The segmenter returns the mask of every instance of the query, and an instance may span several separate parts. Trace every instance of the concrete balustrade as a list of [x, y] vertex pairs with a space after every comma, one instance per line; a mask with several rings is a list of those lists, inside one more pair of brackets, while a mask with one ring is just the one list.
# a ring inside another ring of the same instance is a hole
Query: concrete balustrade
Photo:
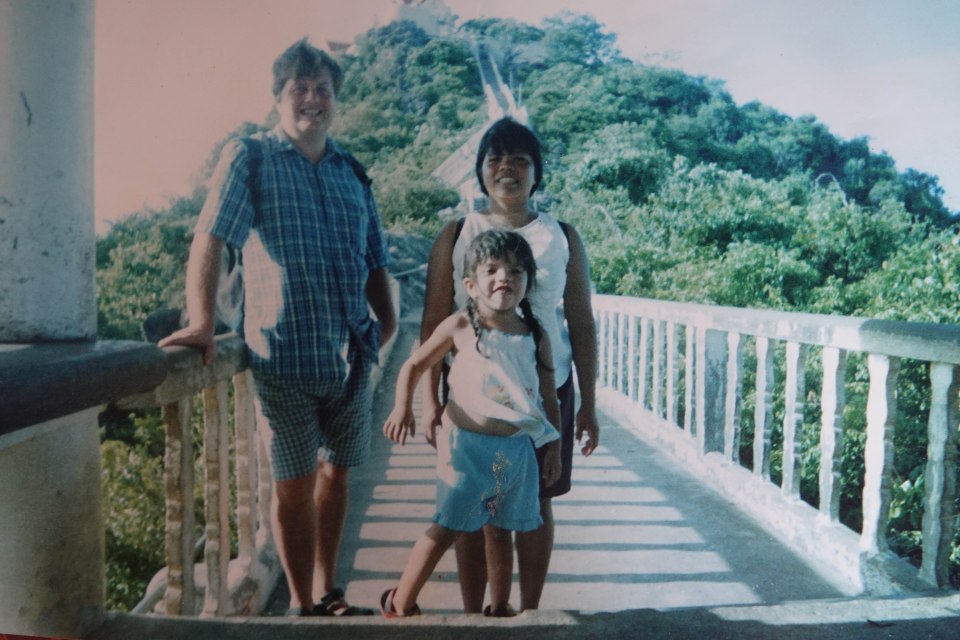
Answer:
[[[593, 300], [599, 335], [600, 398], [605, 409], [614, 409], [624, 422], [672, 450], [689, 468], [817, 565], [825, 575], [849, 593], [883, 594], [948, 586], [950, 544], [956, 531], [958, 399], [957, 369], [960, 364], [960, 327], [742, 309], [597, 295]], [[930, 368], [930, 402], [923, 528], [923, 563], [919, 571], [891, 554], [887, 538], [892, 490], [898, 376], [901, 360], [923, 361]], [[865, 358], [869, 379], [864, 419], [866, 424], [861, 531], [855, 532], [840, 523], [840, 467], [846, 445], [844, 427], [848, 363], [851, 353]], [[800, 481], [805, 404], [810, 393], [820, 397], [818, 504], [811, 506], [801, 500]], [[752, 393], [754, 431], [751, 443], [743, 441], [741, 410]], [[745, 344], [752, 343], [755, 385], [749, 391], [743, 387]], [[773, 447], [775, 404], [782, 403], [778, 448]], [[807, 389], [807, 377], [818, 365], [822, 380], [818, 389]], [[771, 461], [780, 455], [780, 485], [771, 483]], [[738, 455], [743, 445], [753, 453], [750, 468], [742, 466]], [[683, 371], [682, 393], [677, 389]]]
[[[167, 349], [170, 372], [165, 380], [150, 392], [119, 400], [118, 407], [133, 409], [161, 407], [166, 433], [164, 476], [166, 492], [166, 567], [156, 576], [136, 611], [153, 611], [169, 615], [201, 615], [205, 616], [254, 615], [262, 611], [281, 571], [275, 552], [268, 514], [271, 481], [269, 463], [257, 437], [251, 377], [242, 340], [234, 334], [217, 338], [217, 357], [205, 367], [197, 350], [186, 348]], [[193, 506], [197, 476], [201, 479], [204, 501], [203, 565], [197, 575], [194, 558], [198, 541]], [[202, 402], [202, 450], [198, 457], [193, 450], [193, 405], [198, 397]], [[236, 494], [235, 522], [238, 545], [238, 556], [231, 561], [230, 489]], [[233, 420], [227, 415], [232, 387]], [[228, 474], [232, 450], [235, 474]]]
[[[149, 392], [118, 399], [117, 406], [129, 409], [161, 408], [166, 432], [164, 475], [166, 491], [166, 567], [155, 577], [135, 612], [214, 617], [260, 614], [282, 573], [269, 518], [272, 483], [269, 456], [257, 426], [266, 424], [255, 408], [253, 382], [242, 340], [234, 334], [218, 337], [216, 357], [204, 366], [196, 349], [177, 347], [166, 349], [167, 377]], [[192, 512], [197, 477], [201, 478], [204, 501], [203, 565], [195, 566], [194, 556], [198, 541]], [[199, 398], [202, 402], [202, 451], [198, 457], [193, 450], [193, 403]], [[399, 283], [390, 280], [395, 313], [399, 314]], [[236, 528], [237, 556], [232, 558], [230, 541], [232, 529]], [[381, 349], [381, 363], [387, 360], [395, 338]], [[375, 368], [371, 374], [374, 385], [380, 382], [381, 368]], [[235, 495], [234, 516], [231, 520], [230, 492]], [[231, 457], [234, 465], [234, 475], [228, 474]], [[232, 419], [228, 416], [232, 390]]]

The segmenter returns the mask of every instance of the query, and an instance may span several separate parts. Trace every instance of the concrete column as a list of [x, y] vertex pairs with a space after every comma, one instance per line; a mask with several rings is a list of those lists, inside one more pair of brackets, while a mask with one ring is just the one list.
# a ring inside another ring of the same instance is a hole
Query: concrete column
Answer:
[[[96, 338], [96, 321], [93, 192], [93, 0], [0, 0], [0, 353], [27, 347], [19, 343]], [[80, 637], [102, 621], [104, 602], [104, 543], [97, 408], [0, 435], [0, 604], [0, 632], [63, 637]]]
[[0, 0], [0, 342], [94, 338], [96, 333], [93, 172], [93, 52], [94, 0]]
[[97, 428], [97, 408], [0, 436], [0, 551], [0, 633], [62, 637], [80, 637], [102, 623], [105, 587], [104, 531], [99, 440]]

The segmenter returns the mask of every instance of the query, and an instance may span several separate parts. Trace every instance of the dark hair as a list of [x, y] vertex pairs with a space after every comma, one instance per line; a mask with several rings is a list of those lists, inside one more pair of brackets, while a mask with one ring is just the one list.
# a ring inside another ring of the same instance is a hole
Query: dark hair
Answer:
[[292, 45], [277, 57], [273, 64], [273, 96], [279, 95], [288, 80], [317, 76], [324, 70], [328, 71], [334, 90], [334, 95], [338, 94], [343, 80], [343, 71], [334, 59], [327, 53], [310, 44], [308, 38], [305, 37]]
[[483, 182], [482, 171], [484, 159], [491, 152], [497, 154], [522, 152], [528, 154], [533, 161], [535, 174], [534, 183], [530, 192], [531, 196], [542, 183], [543, 167], [541, 146], [537, 137], [529, 128], [510, 118], [506, 117], [495, 122], [484, 134], [478, 146], [475, 169], [480, 188], [485, 195], [489, 195]]
[[[548, 364], [542, 362], [539, 357], [539, 347], [543, 333], [542, 327], [534, 315], [526, 295], [535, 284], [537, 266], [530, 244], [519, 234], [509, 230], [491, 229], [480, 233], [471, 240], [464, 257], [464, 275], [475, 279], [478, 266], [489, 259], [503, 260], [517, 263], [527, 274], [527, 290], [519, 305], [522, 319], [533, 335], [537, 350], [537, 365], [548, 370], [553, 370]], [[482, 331], [482, 326], [475, 300], [471, 296], [466, 303], [466, 311], [477, 339], [476, 346], [478, 353]]]

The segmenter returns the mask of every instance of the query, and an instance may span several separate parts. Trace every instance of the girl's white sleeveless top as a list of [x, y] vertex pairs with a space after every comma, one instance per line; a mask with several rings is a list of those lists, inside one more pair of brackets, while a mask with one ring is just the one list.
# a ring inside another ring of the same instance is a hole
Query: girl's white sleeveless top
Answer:
[[[548, 214], [539, 213], [537, 218], [523, 227], [512, 230], [522, 235], [531, 246], [537, 265], [536, 284], [529, 297], [533, 311], [549, 338], [552, 352], [555, 381], [559, 388], [571, 374], [572, 353], [562, 305], [563, 295], [566, 284], [567, 264], [569, 260], [569, 249], [566, 237], [558, 222]], [[454, 298], [457, 309], [462, 309], [468, 297], [463, 282], [463, 267], [465, 251], [471, 240], [481, 232], [494, 228], [490, 223], [488, 214], [470, 213], [466, 217], [460, 234], [454, 246], [452, 254], [454, 281]]]
[[454, 358], [448, 377], [450, 388], [450, 398], [467, 411], [483, 418], [493, 418], [509, 423], [532, 438], [536, 448], [559, 438], [559, 434], [546, 417], [539, 388], [539, 378], [536, 368], [536, 347], [532, 335], [511, 334], [491, 329], [483, 329], [478, 347], [461, 349]]

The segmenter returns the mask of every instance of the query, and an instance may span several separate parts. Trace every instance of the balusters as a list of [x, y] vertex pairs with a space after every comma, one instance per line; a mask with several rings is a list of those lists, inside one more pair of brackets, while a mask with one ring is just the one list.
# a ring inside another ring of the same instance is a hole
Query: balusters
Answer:
[[894, 422], [896, 410], [896, 384], [899, 365], [899, 359], [876, 354], [868, 354], [869, 387], [867, 405], [867, 427], [865, 451], [865, 473], [863, 493], [863, 524], [860, 545], [869, 555], [888, 550], [885, 530], [889, 514], [894, 451]]
[[824, 347], [822, 353], [822, 362], [823, 376], [821, 402], [820, 463], [819, 478], [819, 509], [821, 516], [829, 522], [837, 522], [839, 518], [841, 465], [844, 451], [843, 428], [843, 413], [845, 405], [845, 390], [846, 352], [835, 347]]
[[628, 314], [621, 311], [618, 315], [616, 348], [617, 356], [617, 384], [616, 388], [621, 394], [629, 395], [628, 382], [628, 369], [632, 368], [630, 361], [631, 352], [624, 348], [627, 344], [628, 340], [627, 335]]
[[632, 402], [637, 402], [639, 397], [637, 380], [638, 360], [638, 323], [644, 320], [631, 316], [629, 326], [628, 345], [627, 349], [629, 366], [627, 378], [627, 395]]
[[696, 383], [696, 434], [698, 451], [704, 453], [717, 451], [723, 452], [723, 441], [727, 356], [727, 345], [726, 332], [703, 328], [697, 328], [697, 365], [698, 373]]
[[694, 435], [696, 407], [696, 396], [695, 387], [700, 376], [696, 375], [698, 363], [697, 358], [696, 339], [697, 333], [694, 326], [688, 324], [685, 329], [686, 333], [685, 348], [685, 368], [684, 411], [684, 431], [690, 435]]
[[194, 531], [195, 521], [193, 507], [194, 485], [194, 459], [191, 423], [192, 403], [189, 397], [177, 402], [162, 405], [161, 413], [165, 428], [164, 476], [166, 505], [165, 538], [165, 548], [166, 564], [168, 569], [166, 590], [164, 596], [163, 610], [166, 615], [190, 615], [194, 614], [195, 590], [193, 567]]
[[805, 384], [804, 366], [805, 362], [805, 346], [790, 340], [786, 345], [785, 402], [783, 425], [783, 451], [782, 468], [783, 472], [781, 488], [784, 494], [794, 498], [800, 498], [800, 473], [801, 469], [800, 452], [800, 438], [803, 425], [803, 415]]
[[741, 335], [736, 332], [730, 332], [727, 337], [728, 360], [727, 365], [727, 381], [724, 416], [724, 458], [730, 461], [739, 462], [740, 423], [741, 411], [742, 379], [742, 344]]
[[649, 374], [649, 346], [650, 342], [649, 325], [649, 320], [645, 318], [641, 318], [640, 334], [638, 384], [637, 401], [641, 408], [646, 409], [648, 405], [647, 402], [647, 393]]
[[266, 418], [262, 416], [259, 404], [255, 404], [256, 426], [256, 434], [257, 477], [258, 515], [259, 527], [257, 531], [257, 548], [262, 549], [273, 544], [272, 522], [270, 517], [273, 487], [272, 469], [268, 444], [268, 436], [260, 434], [262, 429], [264, 434], [269, 431]]
[[770, 468], [771, 438], [773, 423], [773, 395], [775, 383], [774, 354], [768, 338], [760, 336], [756, 340], [757, 367], [755, 388], [756, 392], [753, 451], [753, 472], [766, 480], [770, 481]]
[[666, 364], [666, 420], [673, 425], [678, 425], [679, 405], [679, 396], [678, 392], [679, 382], [679, 371], [677, 365], [679, 330], [678, 326], [673, 322], [667, 322], [666, 329], [666, 336], [667, 342], [666, 351], [667, 355]]
[[242, 573], [248, 573], [254, 561], [253, 554], [256, 543], [257, 519], [255, 494], [257, 481], [256, 424], [255, 419], [252, 372], [246, 370], [233, 376], [234, 392], [235, 466], [236, 483], [238, 558]]
[[957, 476], [960, 453], [960, 359], [956, 328], [936, 326], [923, 329], [898, 323], [752, 310], [721, 309], [667, 302], [599, 296], [595, 304], [603, 343], [599, 370], [609, 386], [626, 395], [640, 412], [644, 430], [667, 422], [683, 429], [693, 449], [701, 453], [722, 452], [724, 460], [739, 463], [741, 448], [744, 343], [755, 342], [756, 366], [752, 473], [760, 480], [770, 483], [774, 420], [782, 421], [782, 478], [779, 491], [788, 503], [800, 500], [806, 385], [806, 360], [811, 349], [819, 349], [823, 375], [820, 396], [819, 439], [818, 502], [810, 518], [831, 525], [840, 525], [841, 469], [846, 447], [847, 374], [849, 354], [865, 355], [869, 378], [866, 402], [866, 423], [862, 507], [863, 523], [859, 543], [861, 558], [889, 550], [886, 533], [890, 520], [899, 357], [930, 362], [930, 406], [922, 531], [923, 561], [918, 577], [936, 587], [949, 584], [951, 542], [959, 525]]
[[663, 398], [664, 378], [664, 331], [663, 322], [655, 319], [653, 329], [653, 341], [651, 375], [651, 408], [654, 414], [659, 418], [664, 418]]
[[225, 381], [203, 390], [204, 420], [204, 470], [206, 533], [205, 557], [207, 573], [207, 583], [202, 614], [206, 616], [224, 616], [228, 591], [227, 577], [230, 552], [229, 507], [229, 479], [227, 404], [227, 385]]
[[613, 361], [613, 345], [612, 312], [607, 311], [603, 313], [602, 331], [601, 335], [603, 342], [603, 355], [602, 360], [604, 364], [604, 377], [605, 385], [609, 388], [615, 388], [613, 382], [614, 372]]
[[922, 526], [922, 536], [923, 550], [920, 577], [936, 587], [947, 587], [949, 583], [951, 544], [957, 525], [957, 455], [958, 437], [957, 428], [960, 411], [958, 396], [960, 389], [960, 379], [957, 366], [932, 362], [930, 371], [931, 389], [931, 406], [928, 424], [928, 442], [925, 478], [925, 504]]

